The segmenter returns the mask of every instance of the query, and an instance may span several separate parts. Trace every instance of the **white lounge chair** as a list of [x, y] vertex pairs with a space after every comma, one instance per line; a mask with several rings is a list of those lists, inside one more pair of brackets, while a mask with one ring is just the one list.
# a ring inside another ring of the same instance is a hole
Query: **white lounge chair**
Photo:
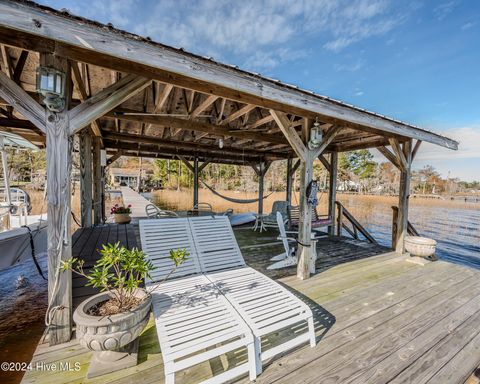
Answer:
[[147, 204], [145, 208], [146, 213], [147, 217], [151, 219], [154, 218], [167, 218], [178, 217], [178, 214], [172, 211], [164, 210], [162, 210], [155, 205], [153, 204]]
[[[164, 364], [166, 384], [173, 384], [175, 380], [175, 373], [182, 370], [239, 348], [247, 347], [248, 361], [211, 378], [203, 383], [223, 383], [248, 372], [252, 381], [256, 378], [254, 339], [250, 329], [214, 284], [202, 274], [187, 218], [142, 220], [139, 222], [142, 247], [147, 256], [157, 268], [153, 271], [151, 280], [146, 281], [147, 289], [157, 288], [152, 292], [152, 306]], [[190, 254], [186, 262], [177, 269], [166, 282], [160, 284], [172, 269], [173, 263], [169, 256], [170, 249], [185, 248]]]
[[[284, 245], [285, 252], [279, 255], [273, 257], [269, 260], [276, 262], [268, 266], [267, 269], [278, 269], [298, 265], [298, 256], [296, 253], [297, 249], [289, 246], [289, 240], [297, 242], [297, 239], [294, 237], [288, 237], [286, 233], [295, 234], [299, 235], [297, 231], [286, 231], [283, 218], [281, 214], [277, 211], [277, 220], [279, 231], [279, 235], [277, 239], [282, 241], [283, 247]], [[316, 244], [319, 238], [315, 236], [312, 231], [311, 243], [312, 251], [310, 263], [309, 268], [311, 273], [315, 273], [316, 269], [315, 263], [317, 258], [316, 249]]]
[[[262, 361], [309, 341], [312, 348], [316, 343], [312, 312], [308, 306], [288, 290], [266, 276], [247, 266], [240, 251], [228, 218], [220, 216], [210, 217], [201, 217], [189, 218], [193, 239], [201, 269], [209, 280], [215, 284], [239, 313], [252, 330], [255, 338], [257, 375], [262, 372]], [[262, 352], [261, 343], [262, 337], [299, 324], [306, 323], [306, 331], [302, 332], [292, 329], [293, 338]]]

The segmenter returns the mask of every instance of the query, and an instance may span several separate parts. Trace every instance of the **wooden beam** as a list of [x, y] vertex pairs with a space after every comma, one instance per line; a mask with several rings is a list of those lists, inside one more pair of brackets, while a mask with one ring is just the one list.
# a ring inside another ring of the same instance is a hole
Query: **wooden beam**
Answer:
[[155, 106], [153, 112], [154, 113], [156, 113], [161, 110], [164, 105], [168, 99], [173, 89], [173, 85], [169, 84], [164, 84], [164, 89], [163, 87], [162, 91], [157, 94], [157, 98], [155, 101]]
[[202, 164], [199, 167], [199, 172], [202, 172], [205, 167], [211, 163], [211, 160], [209, 159], [205, 159], [207, 160], [204, 160]]
[[245, 129], [255, 129], [270, 122], [274, 120], [273, 116], [272, 115], [268, 115], [264, 117], [259, 119], [253, 123], [246, 126]]
[[4, 46], [6, 45], [1, 45], [0, 48], [1, 53], [2, 57], [3, 68], [4, 72], [9, 78], [13, 78], [13, 67], [10, 56], [8, 51], [8, 47]]
[[[337, 187], [338, 165], [338, 153], [333, 151], [330, 155], [330, 162], [328, 170], [329, 170], [329, 189], [328, 212], [329, 217], [332, 221], [332, 224], [328, 228], [329, 235], [332, 236], [335, 234], [335, 211], [336, 193]], [[339, 230], [341, 231], [341, 227]]]
[[294, 174], [300, 165], [301, 161], [297, 159], [294, 164], [292, 158], [288, 158], [287, 163], [286, 187], [286, 199], [289, 205], [291, 205], [292, 200], [293, 182], [294, 178]]
[[[89, 23], [80, 23], [76, 20], [62, 16], [60, 12], [45, 11], [27, 3], [0, 2], [0, 42], [25, 49], [48, 52], [54, 52], [78, 61], [86, 62], [121, 71], [154, 78], [159, 81], [175, 84], [180, 87], [260, 106], [302, 116], [317, 117], [328, 123], [348, 122], [353, 125], [363, 126], [402, 136], [414, 138], [455, 149], [459, 146], [457, 142], [421, 129], [368, 112], [255, 75], [222, 65], [211, 60], [194, 56], [186, 52], [143, 40], [143, 39]], [[49, 28], [40, 28], [35, 25], [47, 26]]]
[[194, 153], [200, 150], [218, 154], [235, 154], [239, 156], [250, 155], [259, 157], [266, 156], [270, 156], [278, 159], [285, 158], [284, 154], [274, 152], [260, 151], [246, 151], [242, 149], [230, 148], [220, 148], [217, 146], [200, 146], [197, 144], [191, 142], [167, 140], [152, 136], [130, 134], [107, 131], [103, 131], [103, 136], [105, 139], [114, 140], [118, 142], [127, 142], [149, 144], [157, 145], [166, 148], [191, 150]]
[[194, 172], [194, 168], [190, 162], [183, 156], [179, 155], [177, 156], [188, 169], [189, 171], [193, 173]]
[[297, 277], [303, 280], [310, 277], [310, 261], [312, 253], [311, 230], [312, 212], [312, 208], [308, 203], [306, 195], [306, 190], [313, 177], [313, 159], [308, 151], [305, 160], [301, 161], [300, 172], [300, 214], [298, 240], [298, 248], [297, 250], [298, 256]]
[[328, 172], [330, 172], [330, 162], [325, 158], [324, 154], [320, 154], [320, 156], [318, 158]]
[[241, 138], [248, 138], [257, 141], [271, 142], [281, 144], [287, 144], [287, 141], [277, 135], [268, 135], [255, 132], [251, 132], [240, 130], [231, 130], [230, 128], [218, 125], [202, 122], [167, 116], [153, 116], [125, 115], [122, 109], [117, 112], [109, 113], [106, 116], [114, 117], [122, 120], [143, 122], [161, 126], [192, 131], [197, 131], [220, 136], [227, 137], [229, 136]]
[[198, 116], [206, 109], [218, 99], [218, 96], [213, 95], [209, 95], [206, 99], [197, 106], [191, 113], [189, 117], [191, 119], [192, 119]]
[[81, 222], [82, 227], [92, 227], [92, 141], [91, 134], [89, 129], [85, 129], [80, 132], [80, 188]]
[[405, 169], [401, 171], [400, 181], [399, 198], [397, 231], [396, 244], [395, 248], [397, 253], [401, 254], [405, 253], [404, 239], [407, 234], [409, 201], [410, 191], [411, 168], [412, 156], [412, 141], [410, 140], [405, 142], [401, 152], [405, 159], [406, 165]]
[[378, 151], [384, 155], [394, 166], [400, 170], [402, 170], [402, 168], [399, 163], [395, 154], [391, 152], [388, 148], [384, 147], [377, 147]]
[[402, 170], [406, 170], [408, 166], [406, 157], [405, 156], [398, 140], [394, 138], [389, 138], [389, 142], [396, 155], [397, 160]]
[[71, 134], [75, 134], [81, 129], [127, 100], [132, 96], [142, 90], [150, 84], [152, 80], [145, 78], [132, 75], [127, 75], [114, 84], [104, 89], [69, 111], [69, 115], [71, 128]]
[[102, 177], [101, 154], [101, 142], [99, 136], [93, 136], [93, 170], [92, 174], [93, 182], [93, 213], [94, 225], [99, 225], [103, 223], [102, 200]]
[[111, 165], [114, 162], [118, 159], [123, 155], [123, 151], [121, 150], [116, 150], [118, 151], [114, 154], [108, 159], [107, 160], [107, 166]]
[[46, 133], [45, 118], [46, 110], [30, 96], [18, 85], [4, 73], [0, 72], [0, 96], [5, 100], [16, 110], [43, 132]]
[[218, 124], [223, 125], [224, 125], [228, 124], [242, 116], [243, 116], [248, 113], [255, 108], [256, 108], [256, 105], [248, 104], [237, 111], [233, 113], [232, 113]]
[[29, 53], [27, 50], [22, 50], [17, 62], [15, 68], [13, 75], [13, 80], [18, 84], [20, 84], [21, 78], [22, 73]]
[[[47, 144], [47, 172], [48, 226], [47, 230], [48, 236], [48, 278], [49, 306], [51, 321], [48, 329], [50, 346], [70, 341], [72, 330], [72, 280], [70, 271], [59, 271], [61, 260], [68, 260], [72, 255], [72, 247], [70, 223], [71, 197], [70, 182], [72, 143], [69, 126], [68, 112], [66, 108], [63, 112], [56, 113], [48, 111], [46, 120], [44, 114]], [[70, 84], [70, 70], [68, 60], [48, 54], [40, 54], [40, 64], [56, 68], [66, 74], [66, 105], [68, 107], [71, 93]]]
[[[86, 90], [85, 84], [83, 80], [77, 63], [72, 61], [71, 66], [73, 75], [72, 77], [74, 84], [78, 90], [80, 94], [80, 100], [83, 101], [88, 100], [89, 96]], [[99, 123], [94, 119], [91, 123], [92, 130], [95, 135], [101, 137], [101, 132]]]
[[307, 154], [307, 149], [301, 138], [293, 127], [291, 127], [290, 123], [287, 117], [283, 112], [279, 112], [274, 110], [270, 110], [270, 113], [274, 119], [287, 140], [299, 158], [303, 161], [305, 161]]
[[422, 141], [420, 140], [416, 140], [416, 142], [412, 151], [412, 161], [414, 160], [419, 149], [422, 143]]
[[323, 153], [330, 144], [334, 139], [337, 134], [341, 131], [342, 127], [337, 126], [333, 126], [328, 129], [323, 138], [322, 142], [319, 147], [313, 150], [313, 158], [318, 158], [321, 153]]

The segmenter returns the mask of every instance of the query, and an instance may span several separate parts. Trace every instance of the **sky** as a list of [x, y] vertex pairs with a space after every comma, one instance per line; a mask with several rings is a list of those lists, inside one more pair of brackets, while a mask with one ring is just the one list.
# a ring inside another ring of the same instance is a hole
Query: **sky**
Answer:
[[[258, 0], [229, 1], [225, 0], [41, 0], [40, 3], [59, 9], [64, 8], [75, 14], [99, 21], [177, 47], [255, 72], [337, 99], [441, 133], [460, 142], [460, 150], [455, 152], [423, 143], [412, 167], [418, 169], [430, 163], [444, 176], [457, 177], [464, 180], [480, 180], [480, 1], [474, 0]], [[385, 160], [377, 152], [378, 160]]]

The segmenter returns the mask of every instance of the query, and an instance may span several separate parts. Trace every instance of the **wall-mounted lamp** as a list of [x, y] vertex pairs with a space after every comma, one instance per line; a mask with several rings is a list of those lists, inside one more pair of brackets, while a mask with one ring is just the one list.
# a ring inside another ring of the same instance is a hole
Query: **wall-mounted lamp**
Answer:
[[223, 149], [224, 145], [224, 140], [221, 138], [220, 137], [218, 144], [220, 149]]
[[61, 112], [65, 107], [65, 80], [66, 78], [64, 73], [53, 68], [41, 66], [39, 66], [37, 70], [37, 92], [41, 94], [44, 98], [44, 103], [49, 110], [53, 112]]
[[318, 121], [318, 119], [316, 119], [310, 132], [310, 139], [308, 143], [308, 146], [310, 150], [317, 148], [321, 145], [323, 137], [323, 132]]

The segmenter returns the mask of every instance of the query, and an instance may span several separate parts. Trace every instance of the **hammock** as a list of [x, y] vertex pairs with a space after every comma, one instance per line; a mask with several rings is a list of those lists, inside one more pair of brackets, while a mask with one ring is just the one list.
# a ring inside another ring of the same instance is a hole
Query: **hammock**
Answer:
[[[245, 204], [257, 202], [261, 199], [258, 198], [254, 199], [237, 199], [226, 196], [223, 195], [216, 191], [210, 186], [208, 185], [204, 182], [200, 180], [201, 183], [214, 194], [232, 203]], [[262, 198], [265, 199], [270, 196], [273, 192], [270, 193]]]

